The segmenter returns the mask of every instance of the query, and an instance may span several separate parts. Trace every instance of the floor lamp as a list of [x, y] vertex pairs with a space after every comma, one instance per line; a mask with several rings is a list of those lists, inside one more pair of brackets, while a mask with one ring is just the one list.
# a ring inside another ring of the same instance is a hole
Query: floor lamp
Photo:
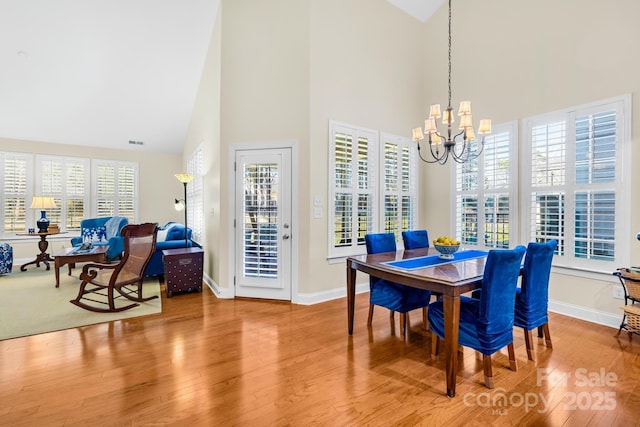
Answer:
[[176, 210], [184, 209], [184, 224], [185, 244], [185, 248], [189, 248], [188, 241], [188, 235], [187, 212], [187, 184], [194, 179], [194, 175], [185, 173], [179, 173], [174, 176], [183, 184], [184, 188], [184, 199], [175, 199], [175, 206]]

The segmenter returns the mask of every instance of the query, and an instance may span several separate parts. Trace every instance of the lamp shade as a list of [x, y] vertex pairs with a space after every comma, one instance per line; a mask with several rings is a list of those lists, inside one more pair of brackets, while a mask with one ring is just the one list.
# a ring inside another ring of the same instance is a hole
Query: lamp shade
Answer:
[[57, 207], [55, 203], [54, 198], [49, 196], [34, 196], [31, 203], [30, 208], [37, 209], [44, 209], [55, 208]]
[[181, 183], [186, 184], [190, 182], [194, 179], [194, 175], [186, 173], [177, 173], [179, 174], [175, 174], [175, 176]]

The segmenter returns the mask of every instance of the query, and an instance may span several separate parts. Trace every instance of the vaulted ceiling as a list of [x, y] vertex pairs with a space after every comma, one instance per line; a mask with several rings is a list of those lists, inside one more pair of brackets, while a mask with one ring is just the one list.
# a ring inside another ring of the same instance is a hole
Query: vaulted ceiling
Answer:
[[[112, 0], [99, 2], [90, 0], [0, 0], [0, 138], [16, 139], [90, 146], [180, 153], [185, 139], [206, 54], [220, 0], [191, 0], [187, 2], [170, 0]], [[424, 22], [445, 0], [386, 0]]]

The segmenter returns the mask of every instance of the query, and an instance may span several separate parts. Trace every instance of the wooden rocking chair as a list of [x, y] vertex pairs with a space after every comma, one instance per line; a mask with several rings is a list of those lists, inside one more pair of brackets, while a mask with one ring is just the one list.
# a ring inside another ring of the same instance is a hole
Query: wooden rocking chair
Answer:
[[[155, 250], [157, 233], [157, 224], [151, 223], [144, 224], [129, 224], [122, 229], [120, 234], [124, 239], [124, 252], [119, 263], [115, 264], [91, 263], [84, 265], [80, 278], [82, 280], [78, 295], [71, 303], [88, 310], [96, 312], [117, 312], [129, 309], [139, 305], [138, 302], [144, 302], [158, 297], [158, 295], [142, 298], [142, 287], [145, 269]], [[123, 297], [136, 303], [117, 307], [114, 300]], [[91, 301], [102, 306], [88, 304], [84, 301]]]

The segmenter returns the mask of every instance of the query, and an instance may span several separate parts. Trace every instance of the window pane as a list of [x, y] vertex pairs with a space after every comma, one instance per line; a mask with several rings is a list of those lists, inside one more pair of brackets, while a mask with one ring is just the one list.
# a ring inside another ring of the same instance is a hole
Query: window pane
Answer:
[[361, 136], [358, 140], [358, 155], [357, 159], [358, 169], [358, 189], [366, 190], [370, 188], [371, 182], [369, 178], [371, 173], [369, 156], [369, 148], [368, 139]]
[[576, 118], [576, 183], [581, 184], [604, 183], [610, 183], [615, 181], [616, 163], [616, 113], [614, 109], [600, 113], [580, 116]]
[[358, 240], [357, 244], [360, 246], [365, 244], [364, 236], [374, 230], [373, 225], [373, 209], [372, 196], [369, 194], [363, 194], [358, 197]]
[[564, 121], [551, 123], [533, 127], [531, 136], [532, 146], [532, 186], [553, 186], [564, 185], [565, 181], [565, 156], [566, 126]]
[[509, 133], [504, 132], [486, 139], [484, 154], [484, 189], [502, 189], [509, 188], [510, 182], [509, 176], [510, 160], [510, 140]]
[[558, 241], [558, 248], [557, 253], [561, 255], [564, 254], [564, 233], [565, 221], [564, 212], [565, 208], [564, 203], [565, 195], [562, 193], [532, 193], [532, 223], [534, 228], [533, 232], [534, 240], [538, 242], [544, 242], [554, 239]]
[[335, 186], [342, 189], [351, 188], [352, 184], [352, 165], [353, 147], [351, 135], [338, 132], [335, 135], [335, 149], [334, 153], [335, 161]]
[[397, 234], [399, 227], [398, 221], [399, 215], [398, 196], [392, 194], [385, 196], [384, 205], [384, 232], [392, 232]]
[[457, 165], [456, 184], [457, 191], [476, 191], [478, 188], [478, 162], [477, 157], [476, 159], [472, 159], [464, 163]]
[[502, 248], [506, 249], [510, 247], [509, 236], [509, 197], [507, 193], [502, 195], [490, 195], [485, 198], [485, 246], [492, 248]]
[[467, 244], [478, 245], [478, 199], [476, 195], [471, 196], [457, 196], [457, 210], [458, 214], [457, 223], [459, 225], [458, 234], [462, 244]]
[[575, 212], [575, 257], [582, 258], [614, 261], [615, 257], [615, 192], [594, 192], [587, 191], [576, 193]]
[[3, 168], [3, 231], [6, 233], [25, 232], [28, 227], [26, 227], [26, 212], [27, 182], [28, 178], [27, 173], [27, 158], [6, 153], [3, 157], [2, 170]]
[[351, 194], [340, 193], [336, 193], [334, 204], [335, 208], [334, 217], [334, 247], [347, 247], [352, 245], [353, 234], [352, 225], [353, 210], [352, 203], [352, 198]]

